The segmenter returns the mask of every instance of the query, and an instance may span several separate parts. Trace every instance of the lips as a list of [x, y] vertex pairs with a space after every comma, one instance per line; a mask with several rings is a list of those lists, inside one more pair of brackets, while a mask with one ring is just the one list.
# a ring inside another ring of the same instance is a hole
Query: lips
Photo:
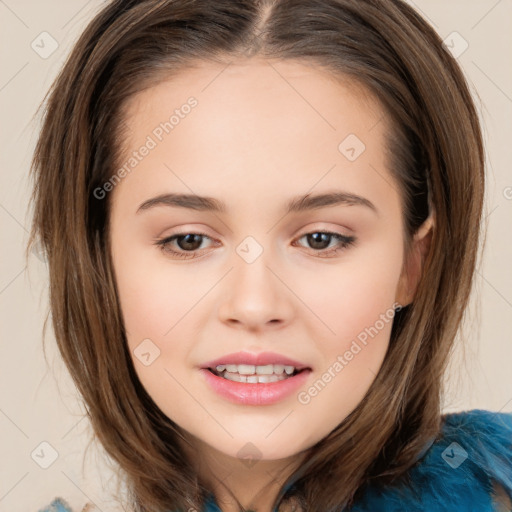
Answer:
[[299, 371], [306, 369], [311, 369], [311, 367], [306, 364], [277, 353], [271, 352], [263, 352], [256, 354], [244, 351], [228, 354], [217, 359], [203, 363], [201, 366], [202, 369], [214, 369], [219, 365], [233, 364], [240, 365], [245, 364], [247, 365], [262, 366], [273, 364], [289, 366], [293, 366]]
[[264, 383], [254, 383], [234, 382], [215, 375], [208, 369], [201, 369], [199, 373], [208, 387], [220, 397], [235, 404], [247, 406], [263, 406], [276, 404], [289, 398], [301, 388], [306, 386], [311, 372], [312, 371], [304, 370], [295, 375], [276, 382]]

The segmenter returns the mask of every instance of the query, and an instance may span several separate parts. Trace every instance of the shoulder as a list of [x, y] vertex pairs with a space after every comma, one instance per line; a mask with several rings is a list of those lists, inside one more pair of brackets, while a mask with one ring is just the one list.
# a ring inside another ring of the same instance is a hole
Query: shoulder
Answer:
[[496, 481], [507, 489], [512, 496], [512, 413], [493, 412], [485, 410], [475, 409], [474, 410], [448, 414], [444, 415], [444, 423], [442, 431], [442, 436], [433, 450], [430, 459], [435, 459], [436, 455], [440, 452], [442, 459], [450, 468], [455, 469], [462, 467], [466, 460], [470, 461], [466, 466], [466, 473], [489, 478]]
[[[497, 435], [499, 440], [504, 434], [507, 441], [510, 441], [510, 434], [512, 431], [512, 412], [508, 413], [477, 409], [467, 411], [444, 414], [442, 417], [444, 421], [443, 430], [444, 435], [470, 434], [478, 432], [484, 435], [488, 434]], [[488, 439], [491, 443], [493, 439]]]
[[[60, 497], [56, 497], [48, 506], [42, 508], [37, 512], [75, 512], [71, 507], [64, 499]], [[93, 511], [92, 504], [88, 503], [84, 507], [81, 512]]]
[[66, 501], [65, 501], [61, 498], [55, 498], [48, 506], [44, 507], [37, 512], [73, 512], [71, 508]]
[[391, 512], [404, 510], [405, 505], [408, 512], [437, 511], [461, 511], [498, 512], [511, 510], [512, 492], [512, 414], [475, 409], [467, 411], [444, 414], [441, 431], [429, 444], [416, 464], [409, 471], [405, 479], [407, 483], [382, 489], [369, 488], [363, 497], [365, 508], [360, 509], [356, 506], [353, 511], [381, 509]]
[[[476, 409], [472, 410], [442, 415], [443, 423], [441, 434], [432, 447], [442, 448], [449, 441], [460, 444], [462, 448], [467, 447], [466, 452], [476, 460], [480, 461], [484, 467], [491, 467], [495, 466], [500, 469], [500, 460], [495, 460], [496, 455], [503, 454], [510, 457], [512, 453], [512, 413], [495, 412], [486, 410]], [[449, 460], [452, 454], [448, 453], [443, 456]], [[463, 452], [459, 450], [463, 457]]]

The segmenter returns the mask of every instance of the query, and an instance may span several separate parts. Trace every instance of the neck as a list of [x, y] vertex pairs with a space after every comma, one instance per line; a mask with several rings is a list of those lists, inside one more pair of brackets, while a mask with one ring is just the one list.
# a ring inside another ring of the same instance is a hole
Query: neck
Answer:
[[[199, 446], [199, 450], [193, 450], [189, 447], [184, 448], [197, 470], [199, 480], [211, 490], [220, 509], [224, 512], [274, 512], [273, 505], [286, 481], [290, 476], [300, 465], [302, 456], [298, 454], [288, 458], [276, 460], [253, 459], [246, 460], [232, 457], [220, 452], [209, 445], [196, 440], [195, 445]], [[301, 510], [296, 506], [290, 504], [279, 508], [279, 512], [289, 512]]]

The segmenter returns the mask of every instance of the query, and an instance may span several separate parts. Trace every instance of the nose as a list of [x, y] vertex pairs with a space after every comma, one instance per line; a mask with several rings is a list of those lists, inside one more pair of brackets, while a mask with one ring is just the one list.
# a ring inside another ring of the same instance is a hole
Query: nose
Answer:
[[218, 313], [221, 321], [230, 325], [255, 331], [267, 328], [281, 328], [290, 322], [293, 313], [292, 294], [284, 280], [267, 260], [264, 253], [250, 264], [242, 260], [236, 261], [233, 269], [229, 274], [220, 293], [220, 302]]

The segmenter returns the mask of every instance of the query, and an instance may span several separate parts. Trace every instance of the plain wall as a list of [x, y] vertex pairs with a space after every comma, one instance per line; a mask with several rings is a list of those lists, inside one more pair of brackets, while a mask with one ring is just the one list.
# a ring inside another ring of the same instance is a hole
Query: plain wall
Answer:
[[[35, 511], [47, 504], [56, 496], [64, 496], [77, 512], [90, 500], [104, 511], [118, 510], [110, 499], [111, 471], [102, 463], [101, 450], [92, 446], [82, 472], [82, 462], [90, 430], [70, 377], [59, 356], [51, 328], [48, 333], [48, 367], [42, 351], [42, 330], [48, 307], [47, 265], [33, 253], [26, 269], [23, 252], [28, 238], [30, 215], [27, 209], [30, 192], [28, 172], [40, 120], [33, 117], [39, 104], [59, 70], [72, 44], [102, 4], [99, 0], [39, 1], [0, 1], [1, 39], [0, 101], [1, 125], [0, 223], [1, 227], [0, 305], [1, 311], [1, 370], [0, 423], [1, 441], [0, 511], [18, 512]], [[458, 344], [447, 378], [449, 386], [444, 408], [446, 412], [478, 408], [500, 411], [512, 411], [512, 378], [509, 370], [512, 357], [512, 235], [512, 140], [512, 2], [493, 0], [419, 0], [409, 2], [425, 16], [443, 38], [454, 42], [454, 50], [463, 50], [464, 39], [469, 46], [458, 58], [473, 90], [483, 122], [487, 153], [487, 196], [486, 205], [487, 243], [464, 333], [460, 338], [466, 345], [466, 363], [462, 365], [462, 344]], [[46, 470], [41, 466], [52, 462], [52, 448], [56, 451], [56, 459]], [[58, 46], [50, 56], [52, 42], [49, 33]]]

